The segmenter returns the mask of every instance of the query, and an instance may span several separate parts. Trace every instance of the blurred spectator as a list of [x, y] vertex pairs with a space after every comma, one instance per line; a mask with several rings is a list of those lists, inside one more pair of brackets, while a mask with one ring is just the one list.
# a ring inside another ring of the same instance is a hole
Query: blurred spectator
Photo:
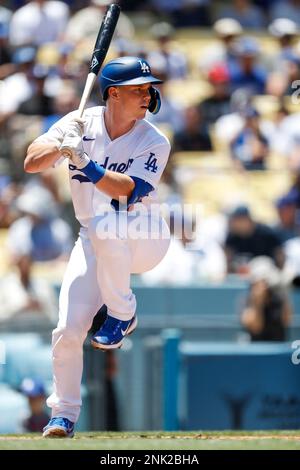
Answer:
[[17, 113], [27, 115], [32, 115], [47, 116], [53, 113], [53, 99], [45, 94], [45, 81], [49, 72], [47, 68], [37, 63], [32, 70], [32, 85], [34, 90], [34, 94], [28, 99], [22, 102], [18, 108]]
[[300, 166], [300, 135], [298, 130], [297, 133], [293, 135], [291, 135], [286, 149], [286, 153], [288, 166], [291, 171], [296, 172], [299, 170]]
[[[297, 175], [298, 171], [300, 168], [300, 140], [299, 125], [300, 113], [296, 112], [290, 114], [283, 119], [282, 120], [280, 126], [280, 144], [277, 148], [282, 155], [286, 158], [287, 166]], [[274, 137], [270, 134], [271, 139]]]
[[[101, 23], [108, 6], [112, 3], [110, 0], [90, 0], [89, 5], [86, 7], [81, 9], [73, 15], [69, 21], [66, 29], [65, 40], [76, 43], [84, 39], [92, 38], [94, 41], [97, 36], [99, 30], [99, 26]], [[131, 39], [134, 35], [135, 29], [130, 19], [125, 14], [121, 12], [116, 29], [116, 36]]]
[[296, 22], [299, 27], [300, 25], [300, 0], [280, 0], [272, 4], [270, 11], [270, 19], [282, 18], [286, 18]]
[[273, 69], [277, 70], [282, 71], [282, 66], [285, 66], [285, 59], [289, 60], [292, 56], [296, 56], [296, 52], [293, 48], [294, 44], [298, 31], [297, 24], [293, 21], [286, 18], [276, 18], [269, 26], [269, 31], [272, 36], [277, 39], [280, 50], [273, 58]]
[[292, 186], [290, 190], [291, 191], [295, 191], [296, 195], [297, 193], [297, 197], [298, 203], [297, 201], [297, 206], [300, 210], [300, 167], [298, 167], [297, 171], [293, 174], [294, 180]]
[[300, 78], [300, 70], [299, 72], [300, 63], [299, 52], [295, 46], [295, 42], [298, 32], [298, 26], [296, 22], [287, 18], [276, 18], [269, 26], [269, 33], [278, 40], [279, 51], [275, 55], [271, 57], [271, 66], [272, 72], [269, 76], [266, 90], [268, 94], [280, 97], [287, 94], [290, 95], [296, 90], [292, 87], [294, 81]]
[[213, 68], [214, 66], [222, 63], [228, 66], [230, 62], [236, 63], [237, 59], [235, 54], [234, 45], [236, 39], [242, 34], [243, 30], [239, 22], [230, 18], [222, 18], [214, 23], [213, 30], [219, 42], [214, 42], [203, 50], [201, 51], [201, 55], [199, 61], [199, 66], [202, 73], [207, 77], [207, 71]]
[[230, 104], [230, 114], [226, 114], [218, 118], [215, 124], [214, 128], [214, 132], [216, 139], [220, 141], [223, 145], [229, 146], [232, 142], [242, 130], [245, 123], [245, 117], [244, 119], [245, 110], [251, 106], [251, 95], [248, 90], [242, 89], [238, 89], [231, 95]]
[[154, 49], [148, 54], [147, 59], [153, 68], [157, 68], [157, 64], [163, 63], [167, 74], [168, 79], [182, 79], [186, 77], [187, 73], [187, 62], [184, 53], [178, 50], [175, 45], [171, 41], [175, 32], [173, 27], [169, 24], [164, 22], [154, 24], [150, 31], [153, 37], [158, 43], [158, 49]]
[[[6, 273], [0, 280], [0, 302], [2, 306], [0, 313], [0, 321], [4, 321], [17, 314], [33, 314], [37, 312], [46, 316], [51, 321], [56, 321], [57, 311], [57, 294], [53, 286], [48, 279], [32, 275], [35, 260], [42, 262], [48, 261], [47, 268], [47, 275], [55, 273], [56, 280], [60, 279], [61, 263], [65, 264], [65, 260], [69, 255], [72, 244], [69, 226], [56, 215], [56, 206], [52, 197], [48, 191], [35, 182], [31, 181], [23, 193], [14, 200], [14, 212], [20, 211], [26, 215], [13, 222], [9, 229], [7, 237], [7, 255], [11, 255], [11, 262], [16, 269]], [[12, 217], [16, 219], [15, 212]]]
[[134, 56], [144, 58], [146, 57], [146, 51], [145, 46], [142, 42], [136, 43], [133, 39], [129, 39], [121, 37], [118, 37], [114, 39], [114, 44], [113, 44], [115, 56], [120, 57], [130, 56]]
[[180, 131], [175, 133], [173, 139], [173, 151], [212, 151], [212, 145], [209, 133], [209, 130], [206, 121], [206, 117], [204, 113], [202, 114], [200, 109], [196, 106], [189, 106], [185, 111], [185, 119], [184, 128]]
[[72, 244], [71, 230], [64, 220], [60, 219], [56, 214], [57, 210], [55, 202], [48, 190], [38, 186], [35, 186], [26, 190], [17, 198], [16, 205], [18, 210], [25, 215], [14, 222], [9, 229], [8, 240], [8, 245], [14, 264], [18, 269], [23, 287], [30, 293], [31, 285], [31, 273], [33, 261], [48, 261], [69, 256]]
[[156, 13], [160, 16], [163, 13], [170, 15], [172, 22], [175, 27], [209, 26], [210, 24], [209, 0], [151, 0], [151, 3], [154, 8]]
[[219, 64], [210, 69], [208, 73], [208, 80], [212, 87], [212, 94], [207, 98], [201, 102], [199, 107], [201, 112], [205, 118], [208, 125], [215, 123], [218, 118], [222, 116], [230, 113], [230, 107], [229, 80], [230, 79], [229, 74], [227, 67], [223, 64]]
[[222, 17], [226, 17], [234, 19], [240, 23], [243, 28], [250, 29], [261, 29], [265, 27], [265, 20], [262, 11], [257, 7], [251, 1], [247, 0], [233, 0], [231, 6], [224, 7], [219, 16]]
[[163, 13], [166, 14], [171, 14], [175, 11], [180, 9], [182, 5], [182, 0], [171, 0], [173, 1], [167, 0], [150, 0], [150, 4], [153, 8], [156, 13], [159, 14]]
[[262, 256], [253, 259], [249, 264], [250, 274], [249, 272], [250, 287], [244, 310], [242, 312], [241, 320], [243, 325], [250, 335], [252, 341], [287, 341], [287, 329], [291, 323], [292, 315], [292, 308], [287, 291], [281, 279], [281, 274], [270, 258]]
[[267, 256], [273, 259], [273, 260], [280, 269], [284, 266], [284, 255], [281, 241], [275, 231], [266, 225], [258, 223], [253, 219], [247, 206], [241, 205], [234, 208], [229, 214], [229, 220], [227, 236], [225, 242], [225, 248], [227, 259], [227, 265], [228, 273], [244, 274], [248, 274], [249, 270], [249, 261], [258, 256]]
[[288, 240], [284, 245], [284, 250], [286, 258], [284, 269], [284, 275], [287, 282], [292, 283], [293, 287], [300, 288], [300, 237], [296, 237]]
[[65, 2], [54, 0], [32, 0], [15, 12], [12, 17], [10, 27], [10, 42], [13, 47], [28, 45], [38, 46], [45, 43], [58, 41], [65, 30], [69, 16], [69, 9]]
[[278, 199], [276, 203], [277, 211], [278, 212], [279, 222], [274, 228], [283, 243], [292, 238], [300, 236], [300, 224], [299, 209], [297, 208], [298, 200], [298, 196], [297, 191], [293, 190]]
[[14, 205], [14, 202], [20, 190], [17, 184], [13, 183], [11, 180], [8, 169], [0, 175], [0, 228], [7, 228], [16, 220], [19, 215], [17, 210]]
[[76, 88], [74, 83], [70, 81], [65, 81], [63, 85], [55, 97], [53, 101], [53, 111], [51, 115], [46, 116], [43, 122], [43, 128], [42, 133], [46, 132], [52, 125], [65, 115], [74, 110], [78, 108], [80, 99], [79, 100], [78, 92]]
[[265, 90], [267, 75], [266, 70], [260, 65], [257, 64], [260, 52], [260, 48], [256, 40], [250, 37], [244, 37], [235, 42], [235, 51], [238, 61], [235, 65], [233, 62], [229, 63], [229, 70], [231, 86], [231, 90], [234, 91], [241, 88], [249, 91], [252, 95], [263, 94]]
[[159, 112], [155, 115], [151, 113], [147, 112], [147, 120], [155, 125], [160, 126], [166, 126], [174, 133], [182, 131], [184, 127], [184, 112], [182, 107], [174, 97], [169, 96], [165, 93], [167, 77], [167, 72], [163, 64], [161, 69], [153, 67], [151, 63], [151, 68], [156, 77], [164, 81], [164, 83], [156, 85], [160, 92], [162, 99], [161, 107]]
[[0, 80], [4, 79], [5, 78], [9, 75], [14, 72], [15, 67], [12, 63], [12, 57], [8, 42], [8, 30], [6, 26], [2, 23], [0, 21]]
[[10, 112], [11, 113], [15, 112], [20, 104], [33, 96], [34, 90], [32, 80], [32, 72], [34, 64], [35, 64], [36, 52], [35, 48], [27, 46], [15, 50], [12, 59], [16, 68], [14, 73], [3, 80], [2, 85], [3, 90], [0, 96], [0, 113]]
[[247, 108], [244, 113], [245, 123], [243, 128], [231, 144], [231, 155], [237, 168], [240, 169], [242, 168], [248, 170], [264, 170], [267, 157], [269, 153], [269, 147], [267, 138], [261, 132], [259, 122], [259, 113], [253, 108]]
[[23, 379], [20, 387], [20, 391], [28, 398], [28, 403], [30, 411], [30, 415], [23, 421], [22, 426], [24, 431], [32, 433], [33, 432], [42, 432], [44, 426], [46, 426], [49, 420], [49, 414], [45, 411], [46, 403], [46, 396], [44, 386], [41, 380], [34, 378], [27, 377]]
[[285, 106], [279, 104], [279, 108], [273, 113], [272, 119], [265, 119], [260, 122], [260, 128], [263, 135], [267, 137], [268, 143], [269, 143], [270, 151], [280, 155], [284, 158], [284, 154], [285, 154], [288, 143], [288, 137], [285, 130], [285, 120], [289, 114], [289, 112]]

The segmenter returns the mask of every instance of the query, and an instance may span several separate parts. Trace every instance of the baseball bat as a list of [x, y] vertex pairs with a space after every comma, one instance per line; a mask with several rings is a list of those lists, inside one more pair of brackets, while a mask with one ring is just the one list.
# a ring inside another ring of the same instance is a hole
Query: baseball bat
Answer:
[[105, 59], [117, 24], [120, 12], [120, 6], [116, 4], [111, 4], [108, 9], [104, 17], [97, 37], [92, 56], [90, 66], [90, 71], [87, 77], [84, 90], [81, 99], [80, 104], [78, 109], [79, 117], [82, 117], [83, 113], [99, 71]]
[[[95, 82], [100, 69], [105, 59], [117, 24], [120, 13], [120, 6], [116, 4], [111, 4], [108, 9], [102, 21], [95, 44], [90, 64], [90, 71], [87, 77], [84, 89], [78, 109], [78, 117], [81, 118]], [[63, 155], [66, 157], [70, 157], [72, 153], [70, 149], [63, 147]]]

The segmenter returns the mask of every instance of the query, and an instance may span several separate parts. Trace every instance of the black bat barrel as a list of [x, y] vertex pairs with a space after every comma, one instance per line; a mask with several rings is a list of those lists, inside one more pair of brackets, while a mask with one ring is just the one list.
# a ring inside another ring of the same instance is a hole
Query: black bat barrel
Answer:
[[90, 72], [98, 75], [99, 71], [106, 56], [112, 37], [114, 33], [115, 29], [120, 13], [120, 7], [116, 4], [112, 4], [108, 9], [106, 14], [102, 22], [101, 27], [98, 34], [94, 49], [90, 66]]

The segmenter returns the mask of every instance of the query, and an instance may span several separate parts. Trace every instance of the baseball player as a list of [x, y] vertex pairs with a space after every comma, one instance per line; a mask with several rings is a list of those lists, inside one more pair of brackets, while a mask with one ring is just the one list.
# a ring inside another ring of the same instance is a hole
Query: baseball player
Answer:
[[75, 214], [81, 225], [81, 229], [70, 258], [62, 284], [59, 301], [59, 319], [57, 327], [53, 332], [53, 359], [54, 391], [47, 401], [48, 406], [52, 408], [52, 418], [44, 430], [43, 437], [72, 437], [74, 433], [74, 424], [78, 419], [81, 403], [80, 391], [83, 363], [83, 343], [96, 313], [104, 303], [107, 307], [108, 315], [103, 325], [93, 337], [92, 343], [95, 348], [106, 350], [121, 347], [124, 337], [133, 332], [137, 325], [135, 297], [130, 287], [130, 274], [150, 270], [159, 263], [166, 253], [169, 245], [169, 231], [166, 223], [156, 211], [152, 211], [157, 186], [168, 159], [170, 148], [169, 140], [154, 126], [144, 119], [147, 110], [158, 113], [160, 105], [160, 94], [152, 85], [161, 81], [153, 76], [149, 65], [144, 59], [132, 57], [123, 57], [109, 62], [103, 69], [100, 76], [100, 87], [106, 106], [99, 106], [86, 109], [82, 120], [76, 117], [76, 111], [68, 114], [51, 127], [49, 131], [36, 139], [29, 147], [24, 165], [25, 171], [35, 173], [57, 165], [68, 155], [70, 185]]

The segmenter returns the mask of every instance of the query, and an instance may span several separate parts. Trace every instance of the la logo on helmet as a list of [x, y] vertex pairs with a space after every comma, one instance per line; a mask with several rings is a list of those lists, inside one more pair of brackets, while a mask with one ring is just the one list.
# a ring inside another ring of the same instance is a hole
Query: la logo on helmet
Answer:
[[150, 73], [150, 69], [149, 67], [146, 63], [141, 61], [140, 59], [139, 61], [141, 68], [142, 72], [145, 73]]

